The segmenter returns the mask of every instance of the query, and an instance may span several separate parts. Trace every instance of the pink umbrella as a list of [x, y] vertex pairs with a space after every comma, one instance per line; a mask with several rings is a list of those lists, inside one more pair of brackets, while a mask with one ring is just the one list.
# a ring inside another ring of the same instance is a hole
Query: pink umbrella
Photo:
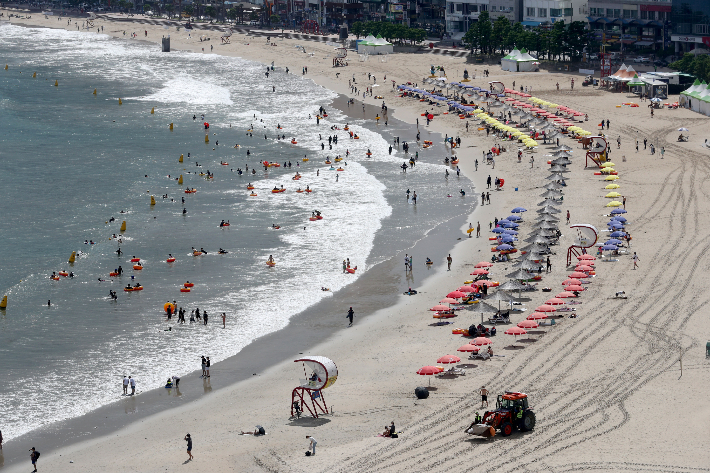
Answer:
[[575, 271], [579, 271], [583, 272], [590, 271], [594, 271], [594, 268], [590, 266], [586, 265], [578, 265], [575, 267]]
[[547, 317], [547, 315], [543, 313], [537, 312], [535, 312], [533, 313], [527, 317], [527, 320], [539, 320], [546, 319]]
[[515, 326], [517, 327], [512, 327], [505, 331], [504, 333], [506, 334], [515, 336], [517, 340], [517, 336], [527, 334], [527, 332], [525, 329]]
[[470, 275], [485, 275], [489, 274], [489, 271], [483, 268], [477, 268], [479, 269], [475, 269]]
[[588, 276], [588, 275], [582, 272], [576, 271], [570, 274], [570, 278], [581, 279], [587, 278]]
[[462, 286], [457, 289], [457, 291], [465, 293], [475, 292], [477, 290], [470, 286]]
[[584, 288], [580, 285], [570, 285], [565, 288], [568, 291], [584, 291]]
[[494, 284], [492, 281], [486, 280], [478, 280], [473, 283], [473, 285], [478, 287], [484, 285], [490, 287]]
[[476, 352], [480, 350], [480, 347], [474, 345], [468, 344], [458, 347], [457, 351], [462, 352]]
[[581, 284], [581, 281], [577, 279], [571, 278], [566, 279], [568, 280], [563, 281], [562, 285], [564, 286], [573, 285], [577, 285]]
[[420, 375], [434, 375], [439, 373], [443, 371], [443, 368], [435, 366], [426, 366], [421, 368], [416, 372], [416, 373]]
[[493, 341], [485, 337], [478, 337], [471, 340], [470, 344], [478, 346], [490, 345]]
[[594, 255], [585, 254], [577, 257], [578, 260], [583, 260], [592, 261], [596, 260], [596, 257], [592, 256]]
[[553, 305], [551, 306], [557, 305], [561, 305], [566, 303], [562, 300], [558, 298], [552, 298], [545, 301], [546, 306], [547, 305]]
[[538, 328], [539, 326], [540, 325], [536, 322], [532, 320], [525, 320], [517, 324], [517, 328], [518, 327], [525, 329]]
[[474, 267], [477, 268], [487, 268], [493, 266], [493, 264], [489, 262], [487, 262], [483, 261], [485, 262], [480, 262], [475, 265]]
[[437, 363], [446, 364], [451, 364], [460, 362], [462, 360], [458, 357], [453, 355], [447, 355], [440, 357], [437, 361]]
[[564, 291], [554, 296], [557, 298], [565, 298], [576, 297], [572, 292]]
[[535, 310], [537, 312], [554, 312], [557, 310], [554, 306], [548, 305], [540, 305], [542, 306], [538, 306]]
[[440, 304], [454, 304], [459, 302], [455, 299], [451, 298], [445, 298], [439, 301]]
[[454, 298], [456, 299], [461, 298], [466, 296], [466, 294], [462, 292], [458, 291], [453, 291], [448, 294], [447, 295], [446, 297]]
[[429, 310], [432, 311], [444, 311], [449, 310], [449, 307], [444, 305], [436, 305]]

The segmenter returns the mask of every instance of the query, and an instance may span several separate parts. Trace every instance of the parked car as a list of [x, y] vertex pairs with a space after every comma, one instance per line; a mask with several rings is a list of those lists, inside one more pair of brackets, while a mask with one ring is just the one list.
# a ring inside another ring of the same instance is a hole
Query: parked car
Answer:
[[666, 67], [670, 64], [667, 61], [663, 60], [655, 60], [653, 64], [658, 67]]
[[650, 62], [650, 58], [646, 57], [641, 57], [641, 56], [634, 59], [634, 63], [648, 63]]

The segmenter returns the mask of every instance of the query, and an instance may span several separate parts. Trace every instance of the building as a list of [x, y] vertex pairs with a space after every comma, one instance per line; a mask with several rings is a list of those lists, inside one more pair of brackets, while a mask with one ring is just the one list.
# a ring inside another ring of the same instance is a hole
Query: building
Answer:
[[587, 0], [523, 0], [522, 24], [527, 27], [534, 27], [550, 25], [557, 21], [563, 21], [568, 24], [574, 21], [586, 21], [588, 13]]
[[621, 50], [632, 48], [642, 48], [659, 49], [670, 43], [670, 30], [671, 0], [626, 0], [622, 3], [612, 0], [589, 0], [589, 20], [590, 28], [595, 34], [597, 40], [611, 44], [614, 50], [617, 46]]
[[672, 3], [671, 22], [672, 26], [672, 32], [671, 39], [674, 44], [676, 54], [681, 54], [702, 47], [706, 49], [710, 49], [710, 1], [706, 0], [674, 0]]
[[473, 22], [477, 22], [480, 12], [489, 10], [489, 0], [460, 0], [452, 1], [446, 0], [446, 12], [445, 16], [446, 24], [446, 32], [455, 40], [460, 40], [468, 30]]
[[522, 13], [523, 11], [523, 0], [489, 0], [489, 12], [490, 16], [493, 21], [501, 16], [505, 17], [512, 23], [517, 22], [521, 22], [523, 17]]

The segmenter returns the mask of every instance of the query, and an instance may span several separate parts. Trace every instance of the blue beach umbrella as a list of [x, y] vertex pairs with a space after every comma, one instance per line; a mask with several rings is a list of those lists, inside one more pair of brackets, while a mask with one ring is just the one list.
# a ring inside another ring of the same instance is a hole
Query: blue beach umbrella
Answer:
[[617, 239], [610, 239], [605, 242], [605, 245], [621, 245], [623, 242]]
[[501, 241], [504, 243], [511, 243], [515, 241], [515, 239], [513, 236], [509, 235], [504, 235], [501, 237]]
[[518, 224], [508, 221], [506, 221], [502, 226], [505, 228], [518, 228], [519, 226]]
[[514, 230], [510, 229], [506, 229], [502, 232], [505, 234], [512, 235], [518, 235], [518, 232]]
[[610, 236], [615, 238], [624, 237], [626, 236], [626, 233], [621, 231], [615, 231], [611, 233]]
[[615, 230], [623, 229], [624, 227], [621, 223], [614, 221], [615, 222], [611, 222], [607, 223], [608, 227]]
[[496, 250], [501, 251], [511, 250], [515, 248], [514, 247], [510, 245], [506, 244], [503, 244], [496, 247]]
[[517, 215], [512, 215], [507, 217], [506, 216], [506, 220], [514, 222], [521, 220], [521, 217]]
[[618, 249], [619, 248], [615, 245], [611, 244], [605, 244], [602, 248], [602, 250], [607, 251], [613, 251]]
[[490, 230], [494, 233], [501, 234], [505, 232], [505, 229], [501, 227], [497, 227], [492, 230]]
[[515, 213], [520, 213], [525, 212], [528, 210], [522, 207], [516, 207], [510, 212]]
[[627, 213], [628, 212], [624, 209], [620, 209], [618, 208], [611, 211], [612, 216], [613, 215], [615, 215]]
[[622, 223], [627, 222], [627, 219], [625, 217], [621, 216], [616, 216], [611, 219], [617, 221], [618, 221]]

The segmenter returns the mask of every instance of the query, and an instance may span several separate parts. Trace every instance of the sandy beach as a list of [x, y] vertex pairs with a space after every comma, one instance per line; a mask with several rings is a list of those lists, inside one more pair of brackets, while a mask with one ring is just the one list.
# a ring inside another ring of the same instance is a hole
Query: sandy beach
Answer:
[[[432, 64], [444, 66], [450, 80], [461, 80], [464, 68], [477, 77], [470, 84], [487, 88], [489, 80], [531, 87], [533, 96], [580, 110], [590, 118], [579, 126], [595, 133], [599, 120], [610, 120], [611, 160], [616, 164], [632, 239], [630, 252], [611, 262], [596, 260], [596, 274], [576, 305], [577, 318], [560, 318], [517, 345], [502, 326], [494, 340], [495, 358], [470, 362], [455, 350], [469, 340], [450, 331], [480, 321], [480, 314], [463, 310], [453, 325], [435, 326], [429, 308], [466, 281], [477, 262], [490, 260], [489, 221], [507, 216], [517, 205], [529, 209], [524, 219], [532, 222], [547, 181], [547, 146], [541, 145], [518, 164], [516, 144], [495, 159], [495, 170], [480, 159], [498, 140], [477, 129], [477, 120], [460, 120], [457, 115], [438, 115], [428, 127], [420, 120], [419, 129], [462, 138], [462, 147], [456, 151], [462, 173], [473, 180], [479, 194], [488, 176], [505, 178], [504, 191], [491, 191], [491, 205], [478, 206], [468, 221], [482, 224], [481, 238], [468, 238], [463, 225], [459, 237], [439, 244], [452, 249], [453, 266], [447, 272], [445, 260], [434, 263], [435, 275], [417, 287], [416, 296], [390, 295], [398, 303], [360, 320], [355, 302], [355, 326], [346, 329], [346, 307], [341, 307], [343, 328], [305, 353], [330, 357], [339, 366], [338, 382], [324, 392], [333, 413], [316, 419], [289, 420], [290, 395], [302, 375], [298, 352], [259, 375], [217, 391], [181, 407], [150, 416], [104, 436], [92, 436], [60, 451], [47, 451], [40, 445], [6, 445], [4, 450], [35, 447], [42, 452], [38, 471], [66, 472], [115, 471], [247, 471], [252, 472], [390, 471], [709, 471], [710, 408], [704, 401], [710, 378], [704, 345], [709, 338], [705, 311], [708, 261], [709, 150], [702, 145], [710, 130], [708, 118], [687, 110], [656, 110], [653, 118], [643, 102], [638, 108], [616, 106], [637, 99], [581, 85], [581, 74], [503, 72], [497, 66], [466, 65], [466, 59], [432, 54], [391, 54], [384, 62], [373, 56], [363, 63], [350, 51], [348, 67], [332, 68], [334, 48], [323, 43], [277, 38], [271, 47], [264, 37], [234, 33], [230, 44], [222, 45], [216, 32], [166, 30], [159, 26], [99, 19], [95, 24], [106, 33], [130, 41], [130, 33], [138, 32], [138, 40], [158, 43], [169, 32], [173, 49], [241, 57], [290, 70], [322, 86], [361, 102], [350, 91], [348, 80], [355, 77], [359, 87], [373, 85], [367, 74], [375, 75], [383, 99], [367, 98], [365, 103], [379, 107], [383, 100], [395, 118], [414, 125], [425, 110], [419, 102], [399, 96], [391, 84], [422, 83]], [[463, 433], [481, 406], [477, 390], [484, 384], [493, 397], [507, 390], [527, 393], [538, 420], [534, 431], [485, 439]], [[587, 223], [603, 231], [608, 220], [603, 177], [585, 168], [583, 145], [566, 137], [560, 142], [574, 148], [562, 209], [570, 211], [572, 223]], [[540, 286], [551, 286], [553, 293], [531, 292], [523, 302], [527, 311], [510, 317], [515, 325], [560, 289], [573, 268], [566, 266], [566, 251], [575, 234], [561, 221], [562, 237]], [[460, 355], [467, 375], [453, 379], [417, 376], [416, 371], [447, 354]], [[12, 24], [54, 28], [67, 26], [66, 22], [33, 14], [30, 20], [12, 18]], [[491, 270], [491, 279], [504, 282], [513, 264], [496, 263]], [[397, 440], [377, 436], [393, 420], [401, 434]], [[194, 440], [193, 461], [186, 463], [184, 435], [189, 432]], [[307, 434], [318, 439], [317, 456], [306, 458]], [[431, 384], [429, 399], [416, 400], [413, 389]], [[264, 425], [268, 435], [259, 438], [238, 434]], [[679, 127], [691, 129], [689, 142], [676, 142]], [[644, 138], [666, 152], [653, 155], [643, 145]], [[5, 468], [12, 473], [29, 466], [29, 462]], [[633, 271], [632, 252], [639, 254], [639, 269]], [[624, 290], [629, 299], [613, 299], [615, 292]], [[531, 225], [521, 225], [521, 237], [526, 237]], [[368, 298], [368, 287], [352, 297]], [[199, 42], [200, 33], [212, 37], [210, 42]], [[414, 144], [415, 136], [401, 138]], [[492, 73], [482, 79], [484, 67]]]

